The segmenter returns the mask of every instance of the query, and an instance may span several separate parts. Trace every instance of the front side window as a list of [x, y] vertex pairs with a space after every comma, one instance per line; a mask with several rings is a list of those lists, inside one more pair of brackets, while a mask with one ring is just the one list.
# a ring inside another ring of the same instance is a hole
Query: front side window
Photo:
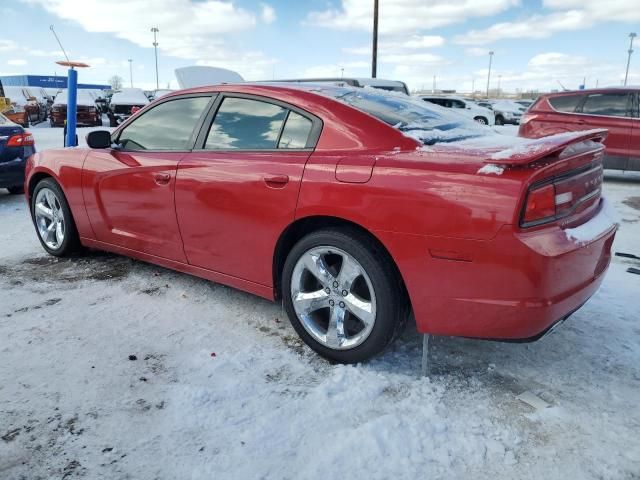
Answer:
[[628, 93], [613, 93], [611, 94], [592, 94], [587, 97], [582, 108], [582, 113], [587, 114], [622, 117], [627, 116], [628, 106]]
[[144, 113], [125, 128], [121, 133], [118, 140], [124, 150], [186, 150], [190, 148], [190, 140], [193, 132], [211, 97], [210, 96], [182, 98], [165, 102]]
[[217, 112], [207, 137], [205, 148], [213, 150], [220, 149], [273, 149], [277, 147], [278, 138], [286, 116], [287, 110], [277, 105], [251, 99], [229, 97], [224, 99]]
[[458, 108], [462, 109], [465, 108], [465, 104], [462, 101], [458, 100], [451, 100], [452, 109], [453, 108]]

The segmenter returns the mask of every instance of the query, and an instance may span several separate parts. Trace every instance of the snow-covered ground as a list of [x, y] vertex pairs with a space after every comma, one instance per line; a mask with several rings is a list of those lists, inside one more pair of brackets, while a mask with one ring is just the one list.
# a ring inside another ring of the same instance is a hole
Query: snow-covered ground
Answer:
[[[114, 255], [95, 253], [72, 259], [56, 259], [45, 254], [38, 242], [23, 199], [0, 191], [0, 476], [3, 480], [64, 478], [109, 479], [307, 479], [324, 478], [375, 479], [457, 478], [560, 479], [637, 479], [640, 475], [640, 353], [639, 276], [624, 271], [640, 262], [615, 258], [599, 293], [553, 334], [534, 344], [509, 344], [440, 337], [432, 341], [432, 378], [420, 376], [421, 337], [410, 327], [390, 351], [366, 365], [334, 366], [317, 357], [299, 341], [279, 306], [220, 285]], [[640, 175], [608, 175], [604, 189], [623, 220], [613, 249], [640, 255]], [[61, 129], [33, 128], [39, 148], [62, 137]], [[515, 398], [528, 390], [551, 405], [539, 411]]]

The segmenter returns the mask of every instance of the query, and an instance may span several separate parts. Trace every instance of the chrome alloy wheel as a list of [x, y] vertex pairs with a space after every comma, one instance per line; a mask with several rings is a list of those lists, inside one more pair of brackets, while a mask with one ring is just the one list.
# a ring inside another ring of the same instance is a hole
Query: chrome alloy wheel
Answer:
[[41, 188], [36, 195], [34, 211], [35, 219], [38, 232], [42, 240], [51, 250], [58, 250], [64, 241], [66, 228], [64, 214], [60, 201], [54, 191], [48, 188]]
[[325, 347], [336, 350], [344, 350], [356, 347], [365, 341], [373, 329], [376, 318], [376, 299], [371, 280], [361, 265], [353, 256], [338, 248], [327, 246], [319, 246], [306, 251], [298, 260], [293, 271], [291, 283], [291, 296], [294, 309], [300, 321], [307, 332]]

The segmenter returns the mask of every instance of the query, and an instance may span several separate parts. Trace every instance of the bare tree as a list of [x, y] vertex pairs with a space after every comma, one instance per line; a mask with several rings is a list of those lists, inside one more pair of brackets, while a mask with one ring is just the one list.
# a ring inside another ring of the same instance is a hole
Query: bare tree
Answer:
[[123, 84], [123, 78], [117, 75], [115, 75], [110, 78], [109, 78], [108, 82], [113, 90], [119, 90], [122, 88]]

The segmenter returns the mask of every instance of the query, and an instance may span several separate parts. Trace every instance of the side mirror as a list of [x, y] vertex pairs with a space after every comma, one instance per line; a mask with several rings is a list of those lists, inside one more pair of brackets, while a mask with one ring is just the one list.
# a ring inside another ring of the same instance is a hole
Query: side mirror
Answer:
[[99, 149], [105, 149], [111, 147], [111, 132], [104, 130], [98, 130], [90, 132], [86, 135], [86, 140], [87, 144], [90, 148]]

